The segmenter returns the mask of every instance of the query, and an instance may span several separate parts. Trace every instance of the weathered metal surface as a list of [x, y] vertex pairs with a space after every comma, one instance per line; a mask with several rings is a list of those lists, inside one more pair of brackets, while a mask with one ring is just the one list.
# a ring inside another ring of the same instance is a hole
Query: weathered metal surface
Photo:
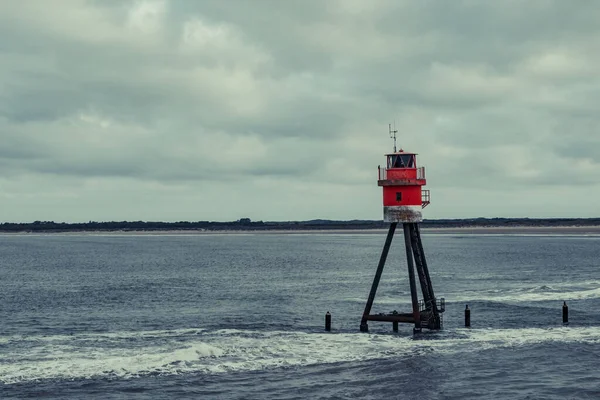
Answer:
[[419, 206], [384, 206], [384, 222], [397, 223], [415, 223], [423, 221], [422, 212], [422, 208]]
[[370, 321], [391, 322], [412, 323], [416, 322], [412, 313], [400, 313], [398, 314], [386, 314], [368, 315], [366, 319]]
[[387, 186], [424, 186], [426, 181], [422, 180], [415, 179], [399, 180], [393, 180], [387, 179], [385, 180], [378, 180], [378, 186], [382, 186], [380, 187]]

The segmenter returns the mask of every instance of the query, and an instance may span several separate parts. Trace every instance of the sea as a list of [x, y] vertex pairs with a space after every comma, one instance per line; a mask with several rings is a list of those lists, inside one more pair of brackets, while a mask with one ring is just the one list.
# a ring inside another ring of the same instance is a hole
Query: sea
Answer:
[[[369, 333], [359, 332], [360, 321], [387, 232], [219, 234], [136, 234], [132, 233], [0, 234], [0, 398], [83, 399], [557, 399], [600, 399], [600, 234], [429, 234], [423, 230], [423, 243], [436, 296], [446, 298], [443, 330], [413, 335], [412, 326], [403, 324], [394, 333], [391, 323], [369, 322]], [[404, 245], [400, 231], [395, 237], [371, 312], [410, 312], [410, 295]], [[471, 328], [464, 327], [464, 309], [468, 305], [471, 311]], [[569, 306], [569, 324], [562, 324], [563, 301]], [[332, 314], [332, 332], [324, 330], [326, 311]]]

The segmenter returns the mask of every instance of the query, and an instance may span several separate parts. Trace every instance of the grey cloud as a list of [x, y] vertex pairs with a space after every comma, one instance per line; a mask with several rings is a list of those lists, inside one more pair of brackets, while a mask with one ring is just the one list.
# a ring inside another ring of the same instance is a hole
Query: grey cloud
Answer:
[[[350, 217], [378, 218], [380, 211], [373, 173], [391, 143], [387, 137], [387, 123], [397, 120], [402, 147], [422, 153], [431, 186], [447, 191], [458, 186], [481, 193], [501, 188], [543, 198], [547, 187], [569, 185], [593, 187], [600, 172], [598, 132], [600, 45], [597, 40], [600, 9], [592, 2], [507, 2], [313, 1], [100, 1], [64, 0], [47, 7], [36, 1], [0, 4], [0, 162], [7, 190], [36, 192], [35, 175], [66, 184], [106, 178], [106, 194], [119, 189], [119, 180], [133, 180], [141, 190], [156, 191], [156, 198], [180, 201], [164, 192], [182, 184], [228, 193], [221, 185], [242, 186], [259, 210], [273, 209], [273, 215], [284, 215], [283, 203], [295, 201], [274, 191], [297, 182], [304, 197], [312, 197], [316, 208], [313, 214], [296, 207], [288, 219], [346, 214]], [[321, 198], [328, 184], [357, 201], [344, 201], [342, 208], [330, 198]], [[259, 185], [268, 180], [270, 201], [263, 205]], [[460, 216], [447, 207], [440, 207], [445, 216]], [[213, 210], [209, 214], [220, 220], [228, 217]], [[557, 170], [557, 160], [568, 165]], [[555, 207], [547, 212], [561, 214]]]

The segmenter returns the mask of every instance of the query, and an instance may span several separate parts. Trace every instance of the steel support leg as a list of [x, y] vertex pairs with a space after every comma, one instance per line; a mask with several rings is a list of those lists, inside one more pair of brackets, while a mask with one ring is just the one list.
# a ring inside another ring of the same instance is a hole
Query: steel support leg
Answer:
[[373, 282], [371, 288], [370, 292], [363, 314], [360, 327], [360, 332], [368, 332], [368, 326], [367, 319], [370, 313], [374, 300], [376, 293], [387, 257], [397, 225], [397, 223], [391, 223], [384, 246]]
[[413, 252], [415, 264], [423, 297], [424, 302], [427, 308], [430, 309], [433, 297], [425, 275], [424, 266], [424, 259], [423, 255], [420, 250], [418, 243], [419, 238], [416, 231], [416, 224], [410, 224], [412, 253]]
[[435, 296], [428, 268], [420, 234], [420, 228], [418, 224], [415, 224], [415, 231], [417, 239], [417, 243], [420, 254], [421, 254], [425, 277], [426, 278], [428, 289], [429, 287], [431, 297], [435, 299]]
[[415, 259], [425, 303], [428, 311], [428, 329], [441, 329], [441, 320], [440, 313], [437, 307], [436, 299], [430, 277], [420, 234], [420, 229], [418, 224], [412, 224], [412, 242]]
[[421, 332], [421, 325], [419, 308], [417, 290], [415, 279], [413, 257], [411, 242], [410, 224], [404, 222], [403, 226], [408, 268], [412, 305], [413, 316], [415, 321], [415, 325], [414, 332]]

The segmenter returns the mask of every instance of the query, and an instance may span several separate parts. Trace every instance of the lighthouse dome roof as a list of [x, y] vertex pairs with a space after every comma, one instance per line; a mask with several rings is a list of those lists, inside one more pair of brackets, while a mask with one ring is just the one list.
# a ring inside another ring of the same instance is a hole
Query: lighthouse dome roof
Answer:
[[394, 153], [389, 153], [384, 155], [386, 156], [401, 155], [418, 155], [418, 153], [408, 152], [407, 152], [402, 149], [400, 149], [400, 150]]

